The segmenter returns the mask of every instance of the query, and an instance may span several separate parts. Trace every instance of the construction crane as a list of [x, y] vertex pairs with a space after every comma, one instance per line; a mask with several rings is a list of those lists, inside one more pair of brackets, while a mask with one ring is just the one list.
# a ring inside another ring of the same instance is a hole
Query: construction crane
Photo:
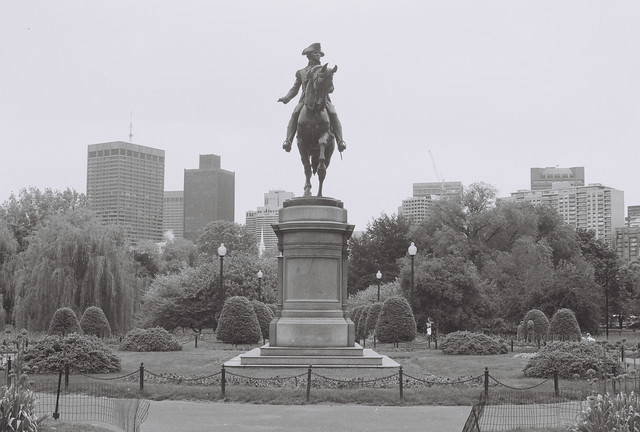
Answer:
[[441, 179], [436, 166], [434, 158], [430, 149], [428, 151], [432, 164], [436, 177], [437, 181], [440, 182], [442, 191], [443, 191], [444, 194], [444, 179]]

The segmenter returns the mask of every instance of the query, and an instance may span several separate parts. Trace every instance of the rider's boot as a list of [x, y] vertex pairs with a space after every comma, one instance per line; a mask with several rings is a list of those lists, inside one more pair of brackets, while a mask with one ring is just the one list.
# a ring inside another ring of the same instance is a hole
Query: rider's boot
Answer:
[[346, 147], [346, 143], [343, 139], [341, 122], [338, 118], [337, 114], [334, 113], [329, 115], [332, 129], [337, 142], [339, 152], [345, 151]]
[[287, 133], [286, 138], [282, 146], [286, 152], [290, 152], [292, 145], [293, 140], [296, 134], [297, 126], [298, 115], [294, 112], [291, 117], [291, 118], [287, 127]]

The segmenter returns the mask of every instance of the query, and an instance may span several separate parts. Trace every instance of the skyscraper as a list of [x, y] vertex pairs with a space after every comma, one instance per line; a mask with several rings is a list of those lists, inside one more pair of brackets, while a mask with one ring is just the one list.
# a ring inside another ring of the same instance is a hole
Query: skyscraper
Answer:
[[88, 145], [87, 182], [87, 197], [89, 206], [105, 223], [119, 226], [123, 228], [129, 240], [135, 243], [141, 240], [161, 241], [162, 237], [162, 224], [165, 154], [164, 150], [157, 149], [120, 141]]
[[183, 234], [185, 239], [196, 240], [211, 221], [227, 221], [234, 222], [235, 198], [235, 173], [221, 169], [221, 157], [213, 154], [200, 155], [198, 169], [184, 169], [184, 225]]
[[163, 217], [163, 233], [171, 232], [175, 238], [183, 238], [184, 214], [184, 191], [165, 191], [164, 194]]
[[246, 227], [249, 232], [253, 234], [256, 240], [256, 244], [260, 244], [261, 240], [264, 242], [264, 249], [267, 250], [277, 246], [277, 237], [271, 226], [279, 222], [279, 211], [283, 206], [286, 200], [295, 197], [294, 193], [281, 190], [272, 190], [264, 194], [264, 206], [257, 207], [257, 210], [251, 210], [246, 212]]
[[413, 197], [428, 197], [432, 196], [447, 197], [462, 197], [464, 188], [462, 183], [458, 181], [448, 182], [441, 182], [413, 183]]
[[556, 190], [561, 182], [564, 186], [585, 186], [585, 173], [584, 167], [561, 168], [557, 167], [548, 167], [546, 168], [531, 168], [531, 190], [549, 190], [554, 188], [554, 183], [556, 183]]

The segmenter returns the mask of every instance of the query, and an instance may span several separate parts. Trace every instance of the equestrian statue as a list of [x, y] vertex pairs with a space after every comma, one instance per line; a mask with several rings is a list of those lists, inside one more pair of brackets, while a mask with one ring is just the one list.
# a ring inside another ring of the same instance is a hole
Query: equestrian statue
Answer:
[[324, 54], [321, 49], [320, 43], [314, 43], [303, 50], [302, 55], [306, 55], [309, 61], [306, 67], [297, 71], [294, 85], [284, 97], [280, 98], [278, 102], [287, 103], [296, 96], [302, 87], [302, 92], [300, 100], [293, 112], [287, 128], [287, 134], [282, 148], [287, 152], [291, 151], [292, 142], [297, 133], [297, 144], [304, 169], [306, 179], [304, 189], [304, 196], [311, 196], [311, 175], [317, 173], [319, 181], [317, 196], [322, 196], [322, 187], [331, 158], [337, 143], [338, 151], [342, 152], [347, 148], [342, 136], [342, 127], [329, 95], [334, 90], [333, 77], [337, 70], [337, 66], [328, 69], [328, 64], [321, 65], [320, 59]]

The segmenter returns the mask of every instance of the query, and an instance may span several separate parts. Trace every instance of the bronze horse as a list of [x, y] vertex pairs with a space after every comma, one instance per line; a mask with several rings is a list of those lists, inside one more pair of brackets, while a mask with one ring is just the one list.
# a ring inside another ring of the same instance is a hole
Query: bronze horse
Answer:
[[304, 196], [311, 196], [311, 175], [317, 173], [319, 181], [317, 196], [321, 197], [323, 184], [330, 161], [335, 148], [335, 138], [331, 131], [330, 121], [326, 108], [327, 95], [333, 91], [333, 75], [337, 70], [337, 66], [329, 70], [326, 63], [324, 66], [317, 66], [311, 71], [305, 92], [304, 104], [300, 112], [298, 123], [297, 144], [304, 169], [306, 179], [304, 187]]

